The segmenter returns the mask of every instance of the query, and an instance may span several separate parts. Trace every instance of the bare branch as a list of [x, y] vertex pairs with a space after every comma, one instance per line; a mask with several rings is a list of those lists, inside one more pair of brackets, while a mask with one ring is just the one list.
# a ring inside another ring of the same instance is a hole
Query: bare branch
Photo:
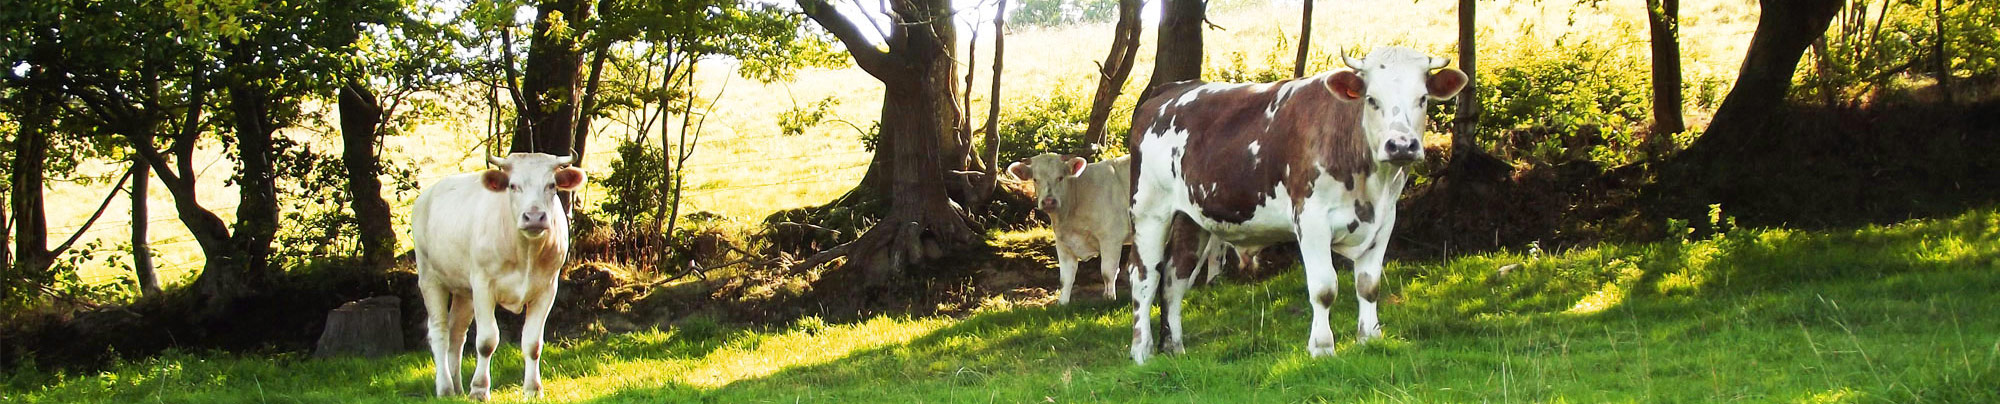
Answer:
[[842, 42], [848, 50], [856, 65], [878, 77], [882, 77], [889, 67], [891, 54], [878, 49], [875, 45], [869, 42], [852, 19], [838, 12], [835, 7], [825, 0], [801, 0], [800, 4], [807, 16], [818, 23]]
[[111, 203], [134, 175], [134, 170], [127, 170], [118, 183], [113, 187], [99, 207], [75, 232], [71, 237], [47, 253], [49, 257], [59, 256], [74, 245], [102, 215]]

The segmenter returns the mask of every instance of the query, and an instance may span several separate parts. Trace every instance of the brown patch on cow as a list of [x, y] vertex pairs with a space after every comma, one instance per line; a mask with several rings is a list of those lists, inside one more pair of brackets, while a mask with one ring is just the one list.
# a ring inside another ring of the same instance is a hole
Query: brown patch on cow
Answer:
[[1352, 233], [1357, 231], [1359, 226], [1359, 221], [1351, 221], [1347, 226], [1348, 232]]
[[[1282, 186], [1296, 205], [1312, 193], [1312, 183], [1321, 173], [1320, 168], [1337, 178], [1365, 177], [1375, 163], [1360, 128], [1361, 101], [1343, 100], [1322, 89], [1321, 78], [1306, 78], [1302, 88], [1296, 88], [1270, 118], [1264, 112], [1277, 99], [1287, 81], [1260, 88], [1252, 86], [1205, 93], [1183, 105], [1171, 106], [1178, 98], [1206, 83], [1193, 82], [1163, 87], [1136, 109], [1130, 143], [1135, 151], [1146, 134], [1179, 129], [1189, 133], [1184, 153], [1177, 157], [1181, 177], [1188, 188], [1205, 190], [1190, 193], [1191, 200], [1208, 219], [1230, 223], [1243, 223]], [[1259, 144], [1257, 155], [1250, 154], [1249, 144]], [[1140, 165], [1137, 153], [1133, 164]]]
[[482, 357], [490, 357], [497, 350], [498, 338], [481, 339], [478, 353]]
[[526, 353], [529, 360], [539, 361], [541, 355], [543, 344], [541, 341], [537, 341]]
[[472, 390], [484, 390], [490, 388], [490, 378], [474, 378], [470, 386]]
[[1322, 307], [1329, 307], [1333, 305], [1334, 300], [1337, 296], [1337, 289], [1329, 287], [1318, 291], [1315, 296], [1316, 302]]
[[1372, 202], [1368, 202], [1363, 200], [1357, 199], [1354, 203], [1355, 214], [1358, 219], [1363, 222], [1373, 222], [1375, 218], [1374, 206]]
[[1358, 273], [1355, 280], [1357, 292], [1360, 297], [1368, 302], [1373, 303], [1377, 301], [1378, 294], [1379, 278], [1363, 273]]
[[1204, 247], [1204, 230], [1184, 213], [1175, 213], [1169, 228], [1169, 240], [1167, 246], [1170, 257], [1168, 261], [1173, 267], [1174, 279], [1192, 279], [1199, 263], [1198, 251]]

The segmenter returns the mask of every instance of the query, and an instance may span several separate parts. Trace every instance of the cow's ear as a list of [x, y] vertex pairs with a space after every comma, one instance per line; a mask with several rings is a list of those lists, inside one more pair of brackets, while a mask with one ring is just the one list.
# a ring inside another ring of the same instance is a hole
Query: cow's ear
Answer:
[[1069, 169], [1068, 173], [1070, 177], [1076, 177], [1082, 174], [1087, 165], [1087, 161], [1081, 157], [1072, 157], [1066, 162]]
[[1362, 97], [1366, 89], [1365, 83], [1361, 77], [1351, 69], [1341, 69], [1328, 78], [1325, 84], [1334, 95], [1346, 100], [1354, 100]]
[[1431, 98], [1440, 101], [1452, 98], [1460, 92], [1468, 82], [1468, 77], [1458, 69], [1445, 68], [1433, 73], [1426, 82], [1427, 89]]
[[1007, 169], [1007, 173], [1015, 179], [1025, 181], [1033, 179], [1030, 165], [1023, 162], [1013, 162]]
[[499, 170], [490, 170], [482, 172], [482, 182], [484, 187], [490, 191], [499, 192], [507, 190], [510, 181], [510, 177], [506, 172]]
[[568, 191], [573, 191], [581, 187], [586, 179], [586, 174], [582, 169], [574, 167], [567, 167], [557, 170], [554, 175], [555, 184], [559, 190]]

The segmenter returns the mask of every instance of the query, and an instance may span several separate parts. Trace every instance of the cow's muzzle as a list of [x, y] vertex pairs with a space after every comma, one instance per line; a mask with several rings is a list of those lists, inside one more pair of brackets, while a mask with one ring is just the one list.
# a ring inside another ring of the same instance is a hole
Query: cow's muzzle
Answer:
[[1053, 198], [1039, 198], [1039, 209], [1045, 211], [1051, 211], [1055, 210], [1060, 206], [1057, 200]]
[[532, 238], [538, 238], [546, 233], [550, 225], [546, 212], [528, 212], [523, 214], [520, 219], [519, 229], [523, 235]]
[[1398, 136], [1387, 141], [1385, 145], [1386, 161], [1397, 164], [1405, 164], [1422, 159], [1424, 152], [1420, 141], [1414, 136]]

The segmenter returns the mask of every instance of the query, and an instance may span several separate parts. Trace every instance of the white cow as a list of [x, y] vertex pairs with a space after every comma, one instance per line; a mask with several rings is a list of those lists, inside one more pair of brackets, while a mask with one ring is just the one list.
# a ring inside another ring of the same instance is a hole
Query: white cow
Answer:
[[484, 402], [491, 394], [490, 359], [500, 341], [494, 306], [525, 314], [521, 343], [525, 360], [523, 390], [528, 397], [538, 396], [541, 388], [538, 364], [543, 348], [542, 331], [556, 293], [556, 282], [567, 257], [569, 226], [556, 192], [576, 190], [586, 181], [584, 171], [567, 165], [573, 158], [537, 153], [516, 153], [504, 158], [488, 158], [498, 169], [450, 176], [425, 189], [414, 205], [412, 228], [420, 286], [428, 314], [429, 342], [436, 366], [436, 394], [441, 397], [460, 394], [460, 364], [468, 327], [477, 320], [477, 366], [470, 383], [470, 398]]
[[1052, 153], [1045, 153], [1010, 165], [1007, 171], [1013, 178], [1034, 181], [1039, 208], [1051, 217], [1062, 287], [1058, 301], [1065, 305], [1071, 300], [1076, 271], [1080, 261], [1094, 257], [1100, 258], [1100, 270], [1105, 279], [1104, 294], [1107, 299], [1116, 299], [1116, 287], [1122, 247], [1131, 242], [1132, 230], [1129, 209], [1130, 158], [1120, 157], [1089, 164], [1081, 157], [1065, 157]]
[[1176, 352], [1183, 350], [1180, 303], [1192, 281], [1205, 233], [1237, 246], [1258, 247], [1289, 241], [1299, 242], [1312, 314], [1307, 350], [1312, 356], [1333, 355], [1335, 346], [1327, 315], [1336, 293], [1337, 280], [1332, 255], [1337, 253], [1354, 261], [1358, 305], [1358, 341], [1365, 342], [1382, 335], [1375, 312], [1384, 256], [1395, 221], [1395, 205], [1408, 179], [1406, 165], [1423, 158], [1422, 138], [1427, 102], [1455, 97], [1468, 79], [1461, 71], [1445, 68], [1446, 61], [1404, 48], [1389, 47], [1376, 50], [1363, 59], [1345, 58], [1350, 69], [1275, 83], [1225, 83], [1181, 82], [1164, 85], [1136, 109], [1130, 138], [1135, 168], [1132, 208], [1135, 249], [1142, 264], [1130, 275], [1136, 304], [1132, 358], [1142, 364], [1155, 352], [1150, 309], [1164, 280], [1163, 311], [1168, 327], [1164, 348]]

